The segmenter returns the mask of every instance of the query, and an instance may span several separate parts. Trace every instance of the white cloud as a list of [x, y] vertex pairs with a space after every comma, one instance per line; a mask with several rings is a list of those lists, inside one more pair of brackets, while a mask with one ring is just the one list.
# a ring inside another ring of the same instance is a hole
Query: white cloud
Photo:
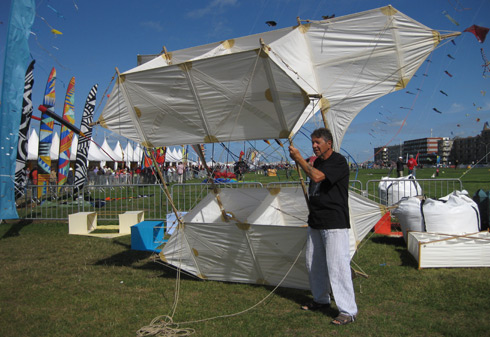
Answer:
[[197, 9], [188, 13], [187, 16], [193, 18], [200, 18], [212, 12], [221, 11], [223, 10], [225, 6], [234, 6], [237, 4], [237, 0], [212, 0], [207, 6], [203, 8]]
[[144, 21], [146, 22], [141, 22], [140, 25], [144, 27], [149, 28], [156, 31], [160, 32], [164, 30], [160, 22], [152, 21]]
[[450, 107], [448, 113], [458, 113], [463, 112], [467, 110], [467, 108], [463, 107], [465, 106], [459, 103], [452, 103]]

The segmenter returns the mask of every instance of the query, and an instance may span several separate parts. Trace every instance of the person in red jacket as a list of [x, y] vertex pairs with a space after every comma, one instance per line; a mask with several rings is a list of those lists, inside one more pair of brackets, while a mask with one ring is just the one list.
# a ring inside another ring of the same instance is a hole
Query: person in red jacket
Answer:
[[407, 164], [408, 172], [410, 176], [410, 174], [414, 176], [415, 176], [415, 167], [418, 165], [416, 160], [414, 159], [413, 155], [410, 155]]

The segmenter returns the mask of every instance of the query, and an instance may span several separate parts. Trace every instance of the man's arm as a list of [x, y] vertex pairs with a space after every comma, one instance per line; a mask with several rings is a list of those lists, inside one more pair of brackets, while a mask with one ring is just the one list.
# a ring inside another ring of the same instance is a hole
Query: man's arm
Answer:
[[311, 165], [303, 158], [299, 152], [300, 151], [292, 146], [289, 146], [289, 150], [290, 156], [296, 163], [298, 165], [302, 168], [305, 173], [312, 181], [317, 182], [317, 183], [322, 181], [326, 178], [323, 172], [315, 168]]

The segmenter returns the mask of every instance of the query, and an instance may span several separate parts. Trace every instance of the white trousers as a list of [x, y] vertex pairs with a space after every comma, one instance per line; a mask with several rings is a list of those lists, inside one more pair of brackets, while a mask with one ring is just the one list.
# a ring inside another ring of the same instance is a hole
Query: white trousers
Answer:
[[330, 303], [330, 291], [332, 291], [337, 307], [340, 312], [353, 316], [357, 315], [357, 310], [350, 266], [349, 237], [349, 229], [339, 229], [319, 230], [308, 227], [308, 234], [306, 250], [306, 263], [309, 274], [309, 281], [314, 301], [318, 303]]

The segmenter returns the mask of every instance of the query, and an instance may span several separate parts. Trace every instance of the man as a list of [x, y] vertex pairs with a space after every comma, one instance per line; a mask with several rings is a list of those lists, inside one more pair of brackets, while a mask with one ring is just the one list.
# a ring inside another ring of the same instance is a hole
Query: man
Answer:
[[338, 309], [340, 314], [331, 322], [336, 325], [344, 325], [355, 321], [357, 310], [350, 266], [349, 233], [350, 225], [348, 203], [348, 192], [349, 172], [348, 165], [344, 157], [332, 149], [333, 141], [331, 132], [325, 128], [321, 128], [314, 131], [311, 136], [312, 146], [316, 159], [312, 166], [302, 157], [297, 149], [292, 146], [289, 147], [290, 156], [304, 171], [310, 179], [309, 194], [308, 234], [306, 252], [306, 261], [313, 301], [303, 306], [302, 310], [314, 310], [330, 307], [330, 292], [332, 291]]
[[397, 161], [396, 163], [397, 171], [397, 176], [399, 177], [403, 177], [404, 169], [404, 165], [403, 158], [400, 156]]
[[409, 175], [413, 175], [415, 178], [415, 167], [417, 166], [417, 162], [414, 158], [413, 155], [410, 155], [407, 164], [408, 171]]

